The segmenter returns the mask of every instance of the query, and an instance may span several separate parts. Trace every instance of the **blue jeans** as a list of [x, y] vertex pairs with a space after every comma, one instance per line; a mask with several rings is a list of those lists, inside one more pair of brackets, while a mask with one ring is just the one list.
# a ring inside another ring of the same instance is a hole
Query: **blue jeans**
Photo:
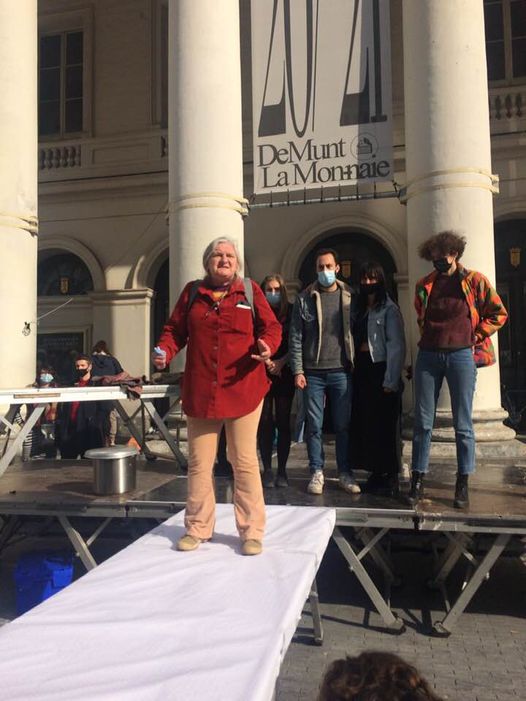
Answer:
[[348, 449], [349, 445], [349, 430], [352, 387], [350, 374], [343, 371], [323, 372], [313, 374], [305, 373], [307, 384], [304, 392], [306, 419], [305, 438], [309, 461], [309, 466], [311, 473], [324, 468], [324, 453], [322, 439], [322, 430], [324, 413], [325, 395], [328, 397], [335, 436], [336, 460], [339, 474], [350, 472]]
[[449, 387], [455, 434], [458, 474], [471, 474], [475, 469], [475, 440], [472, 419], [472, 408], [476, 379], [476, 368], [471, 348], [467, 348], [446, 353], [419, 349], [414, 375], [415, 391], [415, 401], [412, 458], [412, 470], [425, 473], [428, 469], [430, 445], [438, 398], [444, 377]]

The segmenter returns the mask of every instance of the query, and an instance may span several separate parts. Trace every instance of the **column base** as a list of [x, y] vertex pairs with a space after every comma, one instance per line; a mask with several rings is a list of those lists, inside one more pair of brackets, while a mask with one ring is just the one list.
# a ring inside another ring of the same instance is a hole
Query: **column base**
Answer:
[[[513, 458], [524, 458], [526, 454], [526, 444], [517, 439], [515, 431], [502, 423], [508, 416], [506, 411], [500, 408], [490, 410], [478, 411], [473, 412], [473, 420], [476, 438], [476, 458], [496, 458], [500, 457]], [[456, 458], [455, 438], [451, 411], [437, 411], [432, 437], [430, 458]], [[407, 423], [403, 430], [403, 437], [404, 441], [403, 454], [404, 458], [410, 457], [412, 450], [412, 414], [407, 419]]]

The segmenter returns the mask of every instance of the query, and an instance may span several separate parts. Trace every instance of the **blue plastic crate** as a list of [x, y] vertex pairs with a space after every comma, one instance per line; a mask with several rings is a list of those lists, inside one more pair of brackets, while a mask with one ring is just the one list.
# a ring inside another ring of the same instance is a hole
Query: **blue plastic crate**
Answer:
[[68, 553], [31, 553], [21, 556], [16, 566], [14, 575], [16, 588], [17, 615], [21, 615], [62, 589], [71, 583], [73, 575], [73, 556]]

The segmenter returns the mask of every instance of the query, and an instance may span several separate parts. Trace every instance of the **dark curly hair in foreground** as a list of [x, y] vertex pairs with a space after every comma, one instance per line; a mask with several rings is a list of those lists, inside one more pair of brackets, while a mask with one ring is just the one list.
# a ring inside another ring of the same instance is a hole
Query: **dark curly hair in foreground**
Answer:
[[457, 260], [460, 259], [464, 252], [466, 244], [466, 237], [460, 236], [453, 231], [443, 231], [431, 237], [425, 241], [419, 246], [418, 251], [420, 257], [429, 261], [438, 256], [444, 257], [456, 253], [457, 255]]
[[416, 669], [394, 654], [371, 651], [365, 651], [358, 656], [337, 660], [330, 665], [323, 679], [318, 701], [443, 701], [431, 689], [427, 682], [420, 675]]

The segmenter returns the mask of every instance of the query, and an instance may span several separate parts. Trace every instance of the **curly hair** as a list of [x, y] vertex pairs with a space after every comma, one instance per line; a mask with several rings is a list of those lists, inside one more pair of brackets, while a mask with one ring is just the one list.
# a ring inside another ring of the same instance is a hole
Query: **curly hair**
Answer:
[[319, 694], [318, 701], [441, 701], [415, 668], [396, 655], [387, 652], [365, 651], [358, 656], [337, 660], [330, 665], [324, 676]]
[[420, 245], [418, 249], [419, 256], [424, 259], [430, 261], [438, 255], [445, 256], [457, 253], [457, 260], [460, 259], [464, 252], [466, 244], [466, 239], [453, 231], [443, 231], [429, 238]]

